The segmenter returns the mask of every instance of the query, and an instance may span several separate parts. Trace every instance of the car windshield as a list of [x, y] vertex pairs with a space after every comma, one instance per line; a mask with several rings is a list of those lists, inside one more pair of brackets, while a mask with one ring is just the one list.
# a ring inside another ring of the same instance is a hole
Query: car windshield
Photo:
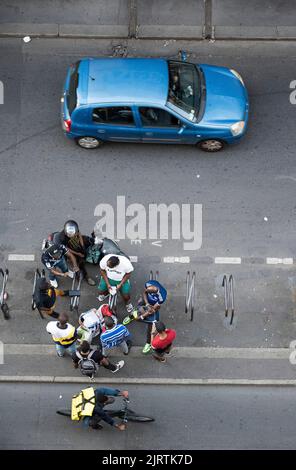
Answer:
[[200, 95], [200, 79], [195, 65], [187, 63], [172, 61], [168, 61], [169, 73], [169, 89], [167, 105], [174, 110], [191, 121], [195, 121], [199, 111]]

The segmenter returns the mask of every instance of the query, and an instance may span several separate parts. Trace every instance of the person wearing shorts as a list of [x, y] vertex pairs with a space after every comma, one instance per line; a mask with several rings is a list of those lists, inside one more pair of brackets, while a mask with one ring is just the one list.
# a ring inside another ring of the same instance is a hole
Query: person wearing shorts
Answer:
[[103, 301], [111, 293], [114, 287], [120, 292], [125, 303], [126, 307], [128, 313], [132, 312], [134, 308], [130, 300], [130, 283], [129, 279], [134, 269], [131, 262], [127, 257], [120, 255], [114, 255], [111, 254], [104, 256], [100, 263], [101, 278], [98, 287], [99, 295], [98, 300]]
[[166, 358], [165, 356], [170, 354], [173, 342], [176, 337], [176, 331], [172, 329], [167, 329], [163, 322], [159, 321], [154, 323], [152, 328], [151, 343], [152, 348], [153, 352], [153, 358], [161, 362], [165, 362]]

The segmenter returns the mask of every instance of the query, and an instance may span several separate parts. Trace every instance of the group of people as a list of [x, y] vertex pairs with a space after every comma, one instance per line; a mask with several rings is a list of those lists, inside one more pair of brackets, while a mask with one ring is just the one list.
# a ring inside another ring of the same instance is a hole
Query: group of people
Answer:
[[[167, 290], [156, 280], [150, 280], [145, 283], [144, 291], [135, 308], [132, 303], [130, 294], [131, 290], [130, 278], [134, 269], [132, 264], [128, 258], [122, 254], [114, 253], [105, 254], [99, 262], [100, 270], [100, 279], [97, 287], [98, 291], [98, 301], [103, 302], [113, 293], [120, 292], [126, 307], [127, 315], [121, 323], [107, 303], [103, 303], [99, 308], [93, 308], [81, 314], [79, 318], [79, 326], [75, 327], [69, 323], [69, 316], [65, 313], [59, 313], [55, 310], [57, 297], [61, 296], [78, 295], [77, 291], [59, 289], [58, 281], [60, 277], [68, 277], [73, 278], [75, 272], [80, 271], [86, 282], [92, 286], [96, 286], [95, 282], [88, 274], [85, 266], [88, 250], [94, 242], [90, 237], [84, 236], [80, 233], [78, 225], [75, 221], [70, 220], [65, 223], [63, 230], [55, 234], [54, 240], [47, 247], [42, 255], [41, 260], [48, 272], [49, 281], [44, 278], [40, 278], [36, 287], [38, 294], [37, 308], [54, 319], [48, 323], [46, 328], [55, 343], [58, 357], [62, 357], [67, 352], [72, 356], [74, 367], [79, 368], [84, 375], [93, 377], [98, 367], [102, 366], [114, 373], [121, 369], [124, 365], [123, 359], [115, 364], [108, 359], [110, 350], [116, 347], [120, 347], [124, 355], [128, 355], [132, 345], [131, 338], [127, 325], [135, 321], [145, 323], [147, 327], [146, 342], [142, 351], [144, 355], [152, 352], [154, 358], [160, 362], [165, 362], [176, 336], [175, 330], [167, 328], [160, 320], [160, 309], [167, 296]], [[92, 343], [95, 337], [99, 337], [99, 346], [93, 348]]]

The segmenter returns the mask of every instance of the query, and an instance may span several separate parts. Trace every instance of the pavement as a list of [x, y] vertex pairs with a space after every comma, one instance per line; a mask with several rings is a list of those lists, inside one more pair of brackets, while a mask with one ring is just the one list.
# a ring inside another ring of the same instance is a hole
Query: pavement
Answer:
[[296, 38], [295, 12], [293, 2], [286, 0], [252, 0], [247, 2], [240, 0], [190, 0], [184, 2], [177, 2], [173, 0], [162, 0], [160, 9], [158, 0], [147, 2], [143, 0], [132, 1], [126, 0], [89, 0], [83, 2], [66, 0], [49, 0], [42, 6], [35, 0], [7, 0], [0, 3], [0, 36], [62, 37], [85, 38], [119, 38], [124, 39], [131, 37], [142, 39], [162, 38], [166, 40], [171, 39], [182, 39], [201, 40], [207, 38], [212, 40], [231, 39], [251, 39], [288, 40]]
[[[100, 454], [92, 453], [99, 465], [103, 457], [112, 455], [112, 450], [119, 450], [117, 456], [129, 454], [125, 451], [146, 449], [146, 454], [138, 456], [146, 463], [149, 453], [154, 450], [161, 450], [160, 454], [168, 454], [177, 449], [191, 455], [190, 449], [261, 449], [295, 449], [296, 444], [295, 431], [295, 387], [226, 387], [171, 386], [129, 385], [130, 408], [138, 413], [153, 417], [156, 421], [149, 423], [129, 423], [126, 432], [120, 432], [108, 425], [103, 423], [103, 430], [95, 431], [56, 413], [58, 409], [69, 408], [71, 397], [81, 388], [71, 384], [1, 384], [0, 385], [1, 396], [0, 409], [1, 418], [0, 429], [0, 449], [21, 450], [37, 449], [75, 450], [103, 450]], [[117, 399], [112, 408], [121, 407], [121, 400]], [[113, 384], [121, 389], [121, 384]], [[135, 468], [141, 463], [137, 462]]]

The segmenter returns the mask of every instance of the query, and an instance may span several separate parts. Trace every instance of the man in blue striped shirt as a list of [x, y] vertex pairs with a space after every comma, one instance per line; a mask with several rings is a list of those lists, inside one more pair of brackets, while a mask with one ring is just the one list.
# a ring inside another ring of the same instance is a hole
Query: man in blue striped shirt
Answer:
[[130, 341], [131, 336], [129, 332], [125, 326], [118, 323], [116, 326], [112, 317], [105, 317], [105, 323], [106, 331], [101, 334], [102, 353], [105, 357], [107, 350], [119, 346], [122, 350], [124, 355], [128, 355], [129, 351], [131, 347], [131, 339]]

